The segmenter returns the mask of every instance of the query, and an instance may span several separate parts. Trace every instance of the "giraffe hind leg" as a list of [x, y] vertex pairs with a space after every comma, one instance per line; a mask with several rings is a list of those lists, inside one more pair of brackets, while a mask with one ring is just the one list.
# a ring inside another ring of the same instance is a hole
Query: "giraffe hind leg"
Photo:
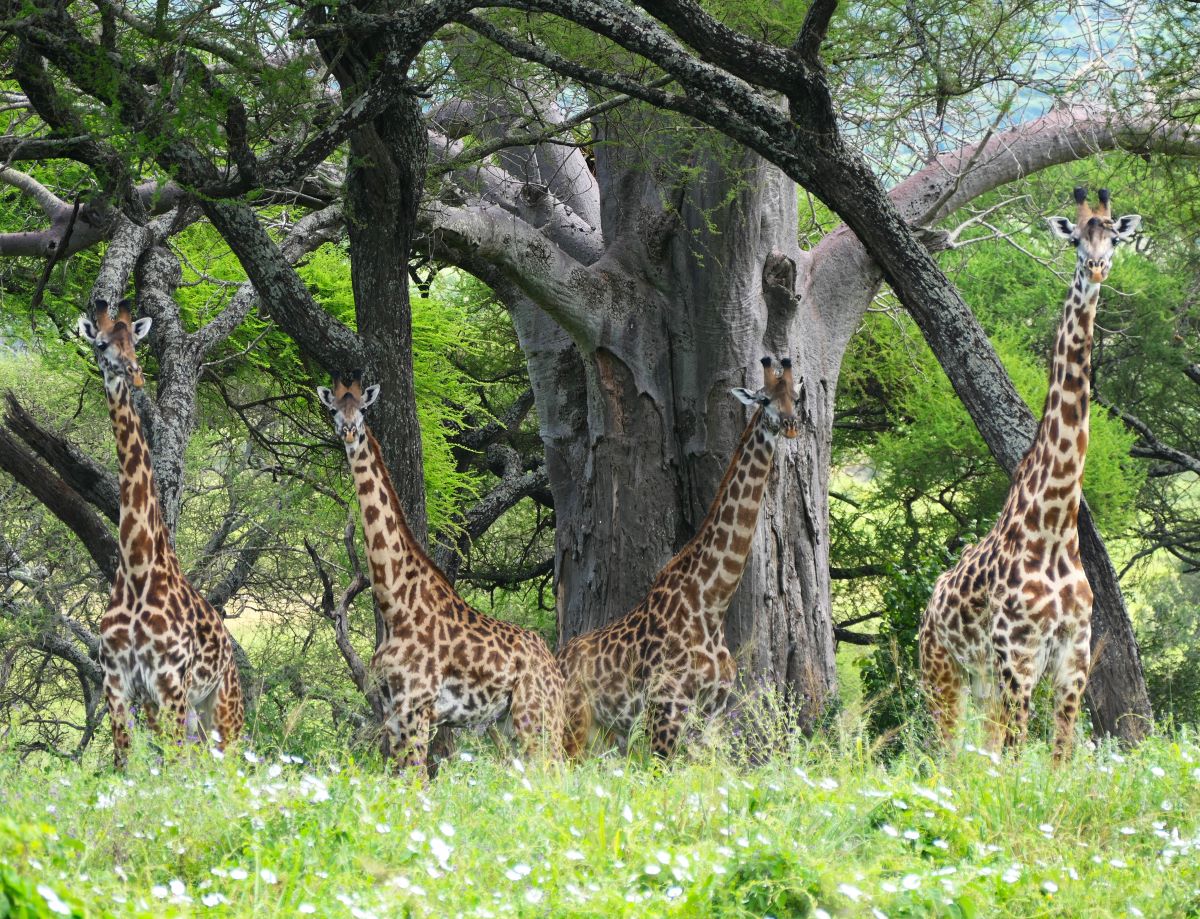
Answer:
[[948, 750], [953, 747], [957, 725], [962, 713], [965, 684], [963, 670], [947, 650], [934, 639], [930, 630], [923, 630], [920, 637], [920, 654], [922, 687], [944, 748]]
[[513, 691], [510, 706], [510, 714], [514, 732], [522, 749], [526, 753], [556, 761], [562, 758], [565, 729], [563, 714], [563, 688], [561, 675], [556, 679], [546, 677], [534, 671], [530, 671], [519, 680]]
[[223, 673], [221, 682], [214, 693], [212, 718], [214, 739], [219, 749], [224, 750], [228, 745], [237, 743], [241, 737], [244, 725], [244, 706], [242, 690], [236, 666], [230, 660]]

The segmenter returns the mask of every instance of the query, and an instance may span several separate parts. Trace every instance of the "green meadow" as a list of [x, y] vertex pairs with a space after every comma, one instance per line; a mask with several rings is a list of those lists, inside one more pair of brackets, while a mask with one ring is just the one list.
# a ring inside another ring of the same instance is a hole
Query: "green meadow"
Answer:
[[502, 756], [490, 745], [454, 753], [431, 784], [385, 775], [376, 763], [329, 755], [310, 760], [279, 752], [215, 754], [195, 748], [167, 763], [143, 746], [126, 775], [92, 764], [76, 766], [0, 757], [0, 916], [454, 916], [888, 916], [1185, 916], [1200, 910], [1200, 745], [1191, 733], [1152, 739], [1135, 750], [1082, 748], [1065, 768], [1053, 769], [1044, 745], [1034, 744], [1018, 759], [998, 760], [967, 743], [955, 758], [932, 758], [912, 743], [885, 763], [872, 755], [864, 736], [847, 733], [837, 742], [797, 746], [752, 766], [719, 743], [664, 767], [639, 759], [605, 758], [570, 767], [545, 767]]

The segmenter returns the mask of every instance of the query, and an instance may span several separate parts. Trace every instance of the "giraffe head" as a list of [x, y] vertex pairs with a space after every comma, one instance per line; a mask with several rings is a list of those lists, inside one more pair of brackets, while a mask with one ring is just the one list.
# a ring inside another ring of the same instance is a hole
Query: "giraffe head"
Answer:
[[1106, 279], [1111, 268], [1113, 253], [1119, 244], [1131, 240], [1140, 226], [1142, 218], [1136, 214], [1123, 216], [1115, 220], [1111, 216], [1109, 189], [1100, 189], [1098, 193], [1098, 206], [1094, 211], [1088, 204], [1086, 187], [1077, 187], [1074, 192], [1077, 209], [1076, 222], [1072, 223], [1065, 217], [1051, 217], [1048, 222], [1053, 235], [1070, 242], [1077, 250], [1077, 273], [1092, 284], [1100, 284]]
[[764, 378], [763, 387], [754, 393], [740, 386], [731, 390], [734, 396], [743, 403], [761, 409], [762, 423], [774, 434], [782, 433], [786, 438], [795, 438], [799, 432], [799, 424], [795, 414], [795, 394], [791, 358], [784, 358], [779, 361], [779, 369], [774, 369], [772, 357], [764, 356], [761, 360]]
[[115, 319], [110, 315], [107, 302], [97, 300], [92, 317], [85, 315], [80, 317], [77, 327], [79, 335], [94, 346], [97, 361], [105, 380], [106, 388], [113, 392], [127, 382], [139, 390], [144, 384], [144, 376], [136, 356], [135, 347], [148, 333], [153, 321], [147, 316], [134, 321], [131, 314], [131, 300], [125, 299], [119, 305]]
[[362, 371], [353, 371], [344, 376], [332, 375], [333, 388], [317, 387], [318, 398], [331, 413], [337, 434], [344, 440], [347, 453], [355, 453], [366, 440], [366, 424], [362, 413], [375, 402], [379, 395], [380, 385], [362, 386]]

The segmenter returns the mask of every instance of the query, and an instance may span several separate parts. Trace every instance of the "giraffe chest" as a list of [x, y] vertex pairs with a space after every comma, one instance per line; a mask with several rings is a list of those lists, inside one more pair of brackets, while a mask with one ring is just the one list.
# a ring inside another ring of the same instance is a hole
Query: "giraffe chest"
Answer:
[[120, 607], [109, 611], [101, 621], [101, 660], [108, 675], [130, 700], [143, 699], [157, 705], [183, 691], [189, 704], [195, 705], [208, 698], [219, 683], [223, 656], [218, 642], [203, 642], [205, 636], [221, 637], [208, 622], [203, 632], [195, 623], [156, 607], [135, 603], [133, 608]]

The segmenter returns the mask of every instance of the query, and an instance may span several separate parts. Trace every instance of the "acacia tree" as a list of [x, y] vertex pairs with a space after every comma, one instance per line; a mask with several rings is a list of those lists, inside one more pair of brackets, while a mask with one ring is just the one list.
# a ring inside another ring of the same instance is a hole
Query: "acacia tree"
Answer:
[[[420, 530], [419, 444], [414, 436], [407, 345], [407, 245], [421, 190], [424, 129], [445, 184], [420, 214], [427, 253], [477, 273], [509, 304], [529, 364], [555, 505], [560, 633], [563, 638], [626, 611], [661, 564], [688, 538], [712, 493], [745, 418], [723, 394], [746, 381], [761, 352], [791, 353], [798, 366], [806, 431], [782, 456], [744, 584], [730, 611], [729, 637], [756, 678], [802, 697], [810, 721], [834, 685], [828, 561], [828, 484], [834, 391], [845, 346], [881, 282], [889, 283], [921, 328], [1001, 464], [1011, 470], [1032, 439], [1034, 424], [974, 318], [928, 252], [938, 235], [919, 234], [981, 193], [1029, 171], [1106, 149], [1193, 150], [1187, 127], [1160, 123], [1152, 110], [1068, 105], [932, 159], [889, 193], [843, 131], [824, 50], [836, 2], [817, 0], [797, 28], [771, 21], [752, 39], [687, 0], [624, 4], [611, 0], [365, 2], [313, 8], [297, 25], [296, 36], [313, 40], [341, 89], [341, 106], [308, 92], [299, 108], [262, 104], [249, 117], [237, 90], [268, 83], [278, 66], [255, 41], [231, 38], [208, 12], [179, 19], [137, 14], [100, 0], [96, 36], [74, 25], [71, 3], [5, 6], [0, 25], [20, 56], [75, 86], [141, 138], [160, 174], [182, 186], [240, 259], [265, 308], [313, 360], [329, 368], [368, 365], [384, 385], [390, 462], [408, 513]], [[319, 309], [247, 199], [304, 183], [348, 138], [351, 154], [345, 189], [359, 322], [356, 334]], [[1149, 712], [1133, 639], [1112, 568], [1086, 512], [1080, 520], [1085, 556], [1097, 596], [1094, 635], [1103, 646], [1089, 694], [1097, 726], [1137, 737]], [[537, 79], [518, 83], [524, 112], [477, 80], [427, 113], [418, 98], [438, 83], [443, 53], [467, 43], [463, 29], [577, 87], [567, 98]], [[729, 137], [732, 146], [654, 140], [659, 158], [685, 157], [685, 179], [647, 169], [637, 143], [661, 125], [655, 110], [674, 112]], [[935, 112], [995, 77], [981, 57], [967, 79], [951, 80], [916, 11], [905, 34], [936, 80], [927, 100]], [[36, 154], [77, 156], [84, 121], [66, 102], [17, 74], [31, 104], [53, 132]], [[846, 222], [804, 252], [795, 234], [798, 184]], [[579, 25], [621, 58], [597, 68], [546, 21]], [[557, 139], [583, 125], [589, 128], [594, 168], [582, 150]], [[207, 107], [178, 118], [181, 86], [206, 100]], [[571, 115], [558, 107], [583, 87], [592, 107]], [[119, 175], [124, 159], [87, 154], [93, 168]], [[484, 6], [510, 6], [533, 19], [472, 12]], [[136, 208], [136, 194], [109, 195], [122, 208]], [[618, 119], [610, 111], [629, 100], [639, 104]], [[440, 44], [424, 63], [420, 53], [436, 34]], [[470, 169], [462, 157], [488, 158]]]

